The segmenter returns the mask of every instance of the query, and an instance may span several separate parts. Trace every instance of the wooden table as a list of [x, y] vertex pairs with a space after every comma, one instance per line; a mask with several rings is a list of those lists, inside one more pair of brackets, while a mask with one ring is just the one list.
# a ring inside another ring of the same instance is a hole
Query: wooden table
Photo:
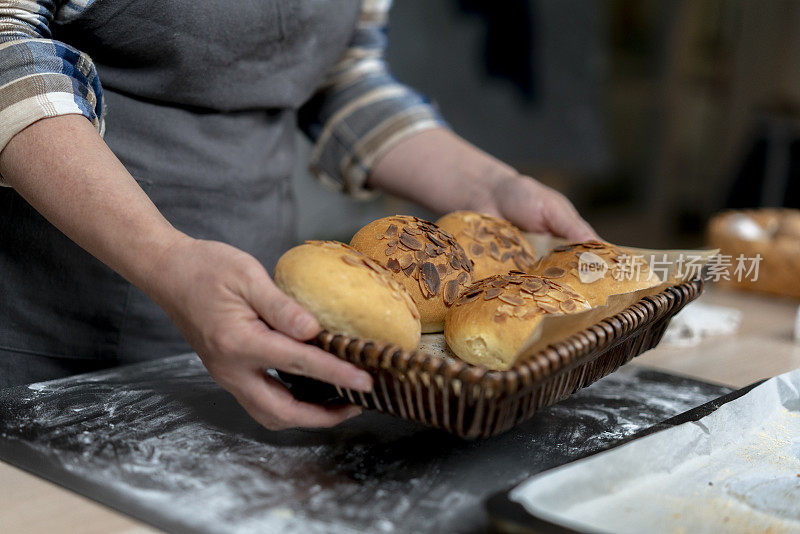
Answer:
[[742, 313], [742, 322], [738, 332], [732, 336], [707, 338], [695, 347], [659, 346], [635, 359], [632, 363], [725, 385], [743, 387], [763, 378], [769, 378], [800, 367], [800, 344], [793, 341], [795, 319], [800, 302], [796, 299], [763, 296], [744, 292], [711, 289], [699, 298], [702, 302], [739, 309]]
[[[708, 338], [695, 347], [684, 348], [661, 346], [637, 358], [633, 363], [731, 386], [741, 387], [760, 379], [776, 375], [800, 367], [800, 344], [793, 343], [793, 330], [798, 301], [728, 291], [712, 290], [701, 297], [704, 302], [737, 308], [743, 312], [742, 326], [736, 335], [725, 338]], [[58, 532], [137, 534], [158, 532], [150, 527], [74, 493], [0, 461], [0, 532], [28, 533], [33, 534]]]

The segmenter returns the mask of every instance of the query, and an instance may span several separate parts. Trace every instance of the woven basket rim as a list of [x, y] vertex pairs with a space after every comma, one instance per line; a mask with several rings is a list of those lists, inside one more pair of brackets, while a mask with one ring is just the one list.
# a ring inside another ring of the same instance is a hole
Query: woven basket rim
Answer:
[[[346, 360], [366, 368], [389, 370], [401, 374], [414, 374], [443, 377], [462, 381], [467, 384], [479, 384], [509, 394], [529, 389], [549, 380], [560, 373], [571, 369], [583, 363], [584, 357], [590, 356], [624, 341], [632, 330], [652, 323], [679, 310], [683, 301], [693, 299], [702, 291], [703, 281], [699, 279], [671, 285], [654, 295], [644, 297], [623, 310], [560, 341], [553, 343], [506, 370], [490, 370], [485, 367], [450, 358], [445, 358], [420, 350], [407, 351], [391, 343], [374, 341], [322, 331], [313, 342], [322, 347], [338, 346], [342, 349], [334, 353]], [[370, 345], [375, 346], [378, 356], [370, 361], [364, 357], [365, 349]]]

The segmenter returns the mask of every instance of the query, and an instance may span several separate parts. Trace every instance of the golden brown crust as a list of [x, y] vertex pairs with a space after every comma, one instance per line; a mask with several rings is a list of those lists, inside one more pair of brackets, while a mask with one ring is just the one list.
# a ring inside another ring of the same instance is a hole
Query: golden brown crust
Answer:
[[473, 265], [461, 247], [449, 233], [443, 231], [431, 222], [411, 216], [396, 215], [377, 220], [367, 225], [357, 232], [351, 241], [352, 247], [376, 261], [389, 270], [394, 278], [404, 286], [417, 306], [421, 318], [422, 332], [442, 332], [446, 308], [453, 303], [472, 280]]
[[471, 211], [457, 211], [448, 214], [439, 219], [436, 224], [453, 235], [474, 263], [475, 279], [478, 280], [494, 275], [507, 273], [512, 270], [527, 271], [535, 264], [535, 252], [532, 246], [524, 237], [520, 229], [503, 219]]
[[508, 369], [542, 319], [549, 314], [576, 313], [590, 308], [589, 303], [569, 286], [544, 278], [514, 272], [507, 275], [497, 275], [480, 281], [469, 287], [447, 313], [445, 323], [445, 338], [452, 351], [464, 361], [496, 370]]
[[[621, 247], [600, 241], [588, 241], [557, 247], [541, 259], [531, 271], [533, 274], [567, 284], [586, 298], [592, 306], [604, 305], [610, 295], [630, 292], [654, 286], [662, 282], [650, 269], [648, 263], [640, 256], [633, 255]], [[597, 265], [601, 265], [601, 270], [597, 270]]]
[[[760, 208], [756, 209], [725, 211], [714, 216], [709, 223], [708, 234], [709, 245], [713, 248], [719, 248], [722, 255], [731, 257], [733, 265], [730, 269], [728, 279], [721, 277], [717, 281], [718, 285], [800, 298], [800, 285], [797, 281], [800, 270], [800, 210], [785, 208]], [[747, 268], [737, 273], [733, 273], [740, 257], [744, 259], [744, 264]], [[763, 258], [757, 264], [753, 259], [758, 257]], [[748, 273], [748, 267], [758, 267]], [[754, 232], [752, 222], [757, 227]]]
[[275, 270], [274, 281], [281, 289], [311, 312], [325, 329], [333, 332], [380, 341], [389, 341], [407, 350], [416, 350], [420, 339], [420, 326], [418, 310], [405, 288], [394, 279], [389, 271], [344, 243], [329, 241], [308, 241], [304, 244], [290, 249], [279, 260]]

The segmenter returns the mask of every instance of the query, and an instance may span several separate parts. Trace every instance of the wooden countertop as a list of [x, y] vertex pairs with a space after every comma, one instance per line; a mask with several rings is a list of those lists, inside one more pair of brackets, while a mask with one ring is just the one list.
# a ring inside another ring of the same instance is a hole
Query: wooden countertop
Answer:
[[742, 313], [742, 322], [736, 335], [705, 338], [699, 345], [688, 347], [659, 346], [635, 359], [631, 363], [739, 388], [764, 378], [769, 378], [800, 367], [800, 345], [793, 341], [795, 319], [800, 301], [796, 299], [773, 297], [728, 290], [711, 289], [706, 291], [700, 298], [702, 302], [739, 309]]
[[[770, 377], [800, 367], [800, 344], [793, 343], [793, 329], [799, 301], [729, 291], [709, 290], [701, 298], [704, 302], [737, 308], [743, 312], [742, 324], [738, 333], [734, 336], [709, 338], [694, 347], [674, 347], [660, 346], [634, 360], [633, 365], [641, 365], [736, 387], [742, 387], [762, 378]], [[86, 533], [141, 534], [159, 532], [150, 527], [86, 498], [0, 461], [0, 532], [13, 532], [21, 534], [35, 534], [66, 531]]]

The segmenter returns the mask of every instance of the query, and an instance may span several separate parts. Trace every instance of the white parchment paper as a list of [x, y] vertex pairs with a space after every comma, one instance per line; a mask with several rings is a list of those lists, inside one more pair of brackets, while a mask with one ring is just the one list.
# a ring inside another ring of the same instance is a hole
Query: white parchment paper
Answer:
[[785, 533], [800, 532], [800, 369], [769, 380], [738, 399], [726, 404], [705, 418], [659, 432], [611, 450], [532, 477], [513, 490], [509, 496], [537, 517], [587, 532], [658, 532], [681, 533], [754, 532]]

